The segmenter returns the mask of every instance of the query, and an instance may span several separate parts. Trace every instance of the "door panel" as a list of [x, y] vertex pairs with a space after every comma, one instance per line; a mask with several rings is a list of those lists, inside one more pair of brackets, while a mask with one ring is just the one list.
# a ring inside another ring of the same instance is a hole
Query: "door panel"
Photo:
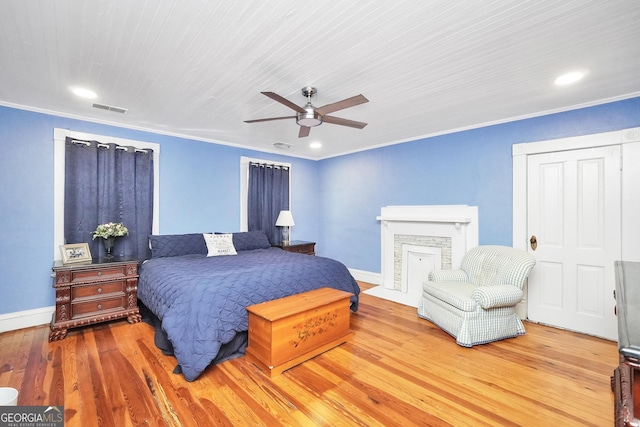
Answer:
[[617, 339], [617, 325], [614, 313], [615, 302], [612, 296], [614, 285], [613, 261], [619, 259], [621, 250], [620, 219], [620, 146], [608, 146], [590, 149], [573, 150], [528, 156], [528, 230], [530, 236], [535, 235], [537, 240], [537, 249], [529, 251], [537, 258], [537, 264], [529, 278], [528, 312], [530, 320], [610, 339]]
[[604, 293], [603, 285], [605, 282], [605, 272], [603, 268], [591, 266], [582, 266], [577, 266], [578, 271], [577, 278], [579, 286], [577, 288], [578, 293], [577, 298], [577, 312], [586, 315], [605, 316], [603, 300], [599, 297]]
[[550, 309], [562, 310], [563, 305], [563, 297], [562, 288], [556, 285], [558, 283], [562, 283], [563, 271], [563, 264], [561, 263], [547, 262], [543, 261], [538, 263], [535, 268], [537, 269], [536, 273], [540, 278], [539, 284], [541, 295], [540, 302], [543, 307]]

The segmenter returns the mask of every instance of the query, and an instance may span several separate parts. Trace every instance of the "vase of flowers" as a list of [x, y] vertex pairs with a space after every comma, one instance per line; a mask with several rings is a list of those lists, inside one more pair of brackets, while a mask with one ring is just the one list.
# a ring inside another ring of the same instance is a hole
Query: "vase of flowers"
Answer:
[[118, 237], [124, 236], [128, 234], [128, 230], [126, 226], [122, 223], [116, 223], [111, 222], [107, 223], [98, 225], [96, 229], [93, 233], [93, 239], [98, 237], [103, 239], [103, 243], [106, 251], [105, 259], [109, 260], [114, 258], [112, 253], [113, 247], [115, 243], [115, 239]]

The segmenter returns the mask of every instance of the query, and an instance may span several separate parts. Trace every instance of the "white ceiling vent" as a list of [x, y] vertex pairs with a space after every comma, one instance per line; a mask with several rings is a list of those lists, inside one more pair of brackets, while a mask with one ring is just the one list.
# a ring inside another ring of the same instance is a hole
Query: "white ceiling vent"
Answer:
[[277, 142], [273, 144], [274, 146], [275, 147], [281, 149], [286, 150], [291, 148], [292, 144], [290, 144], [282, 142]]
[[129, 110], [128, 109], [101, 104], [94, 103], [93, 106], [95, 108], [110, 111], [119, 113], [123, 114], [127, 112]]

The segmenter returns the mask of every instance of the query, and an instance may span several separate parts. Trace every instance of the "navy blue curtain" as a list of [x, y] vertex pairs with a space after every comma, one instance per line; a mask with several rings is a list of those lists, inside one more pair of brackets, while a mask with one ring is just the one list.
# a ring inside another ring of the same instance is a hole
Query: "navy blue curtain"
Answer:
[[250, 162], [249, 167], [248, 212], [248, 231], [264, 230], [267, 234], [272, 245], [280, 245], [282, 241], [282, 235], [280, 227], [276, 227], [275, 223], [281, 210], [289, 210], [289, 167]]
[[152, 234], [153, 212], [153, 185], [154, 181], [153, 150], [143, 150], [92, 141], [81, 141], [66, 137], [65, 146], [65, 201], [64, 230], [66, 243], [89, 243], [91, 253], [94, 258], [103, 257], [106, 253], [100, 238], [92, 239], [93, 232], [99, 224], [111, 222], [122, 222], [128, 229], [129, 235], [117, 238], [112, 254], [118, 256], [146, 259], [150, 257], [148, 235]]

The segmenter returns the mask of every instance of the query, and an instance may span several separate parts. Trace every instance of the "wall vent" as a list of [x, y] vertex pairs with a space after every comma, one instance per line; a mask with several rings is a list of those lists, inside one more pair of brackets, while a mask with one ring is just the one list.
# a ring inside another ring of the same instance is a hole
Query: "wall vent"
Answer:
[[94, 103], [93, 106], [95, 108], [119, 113], [123, 114], [127, 112], [129, 110], [128, 109], [101, 104]]

